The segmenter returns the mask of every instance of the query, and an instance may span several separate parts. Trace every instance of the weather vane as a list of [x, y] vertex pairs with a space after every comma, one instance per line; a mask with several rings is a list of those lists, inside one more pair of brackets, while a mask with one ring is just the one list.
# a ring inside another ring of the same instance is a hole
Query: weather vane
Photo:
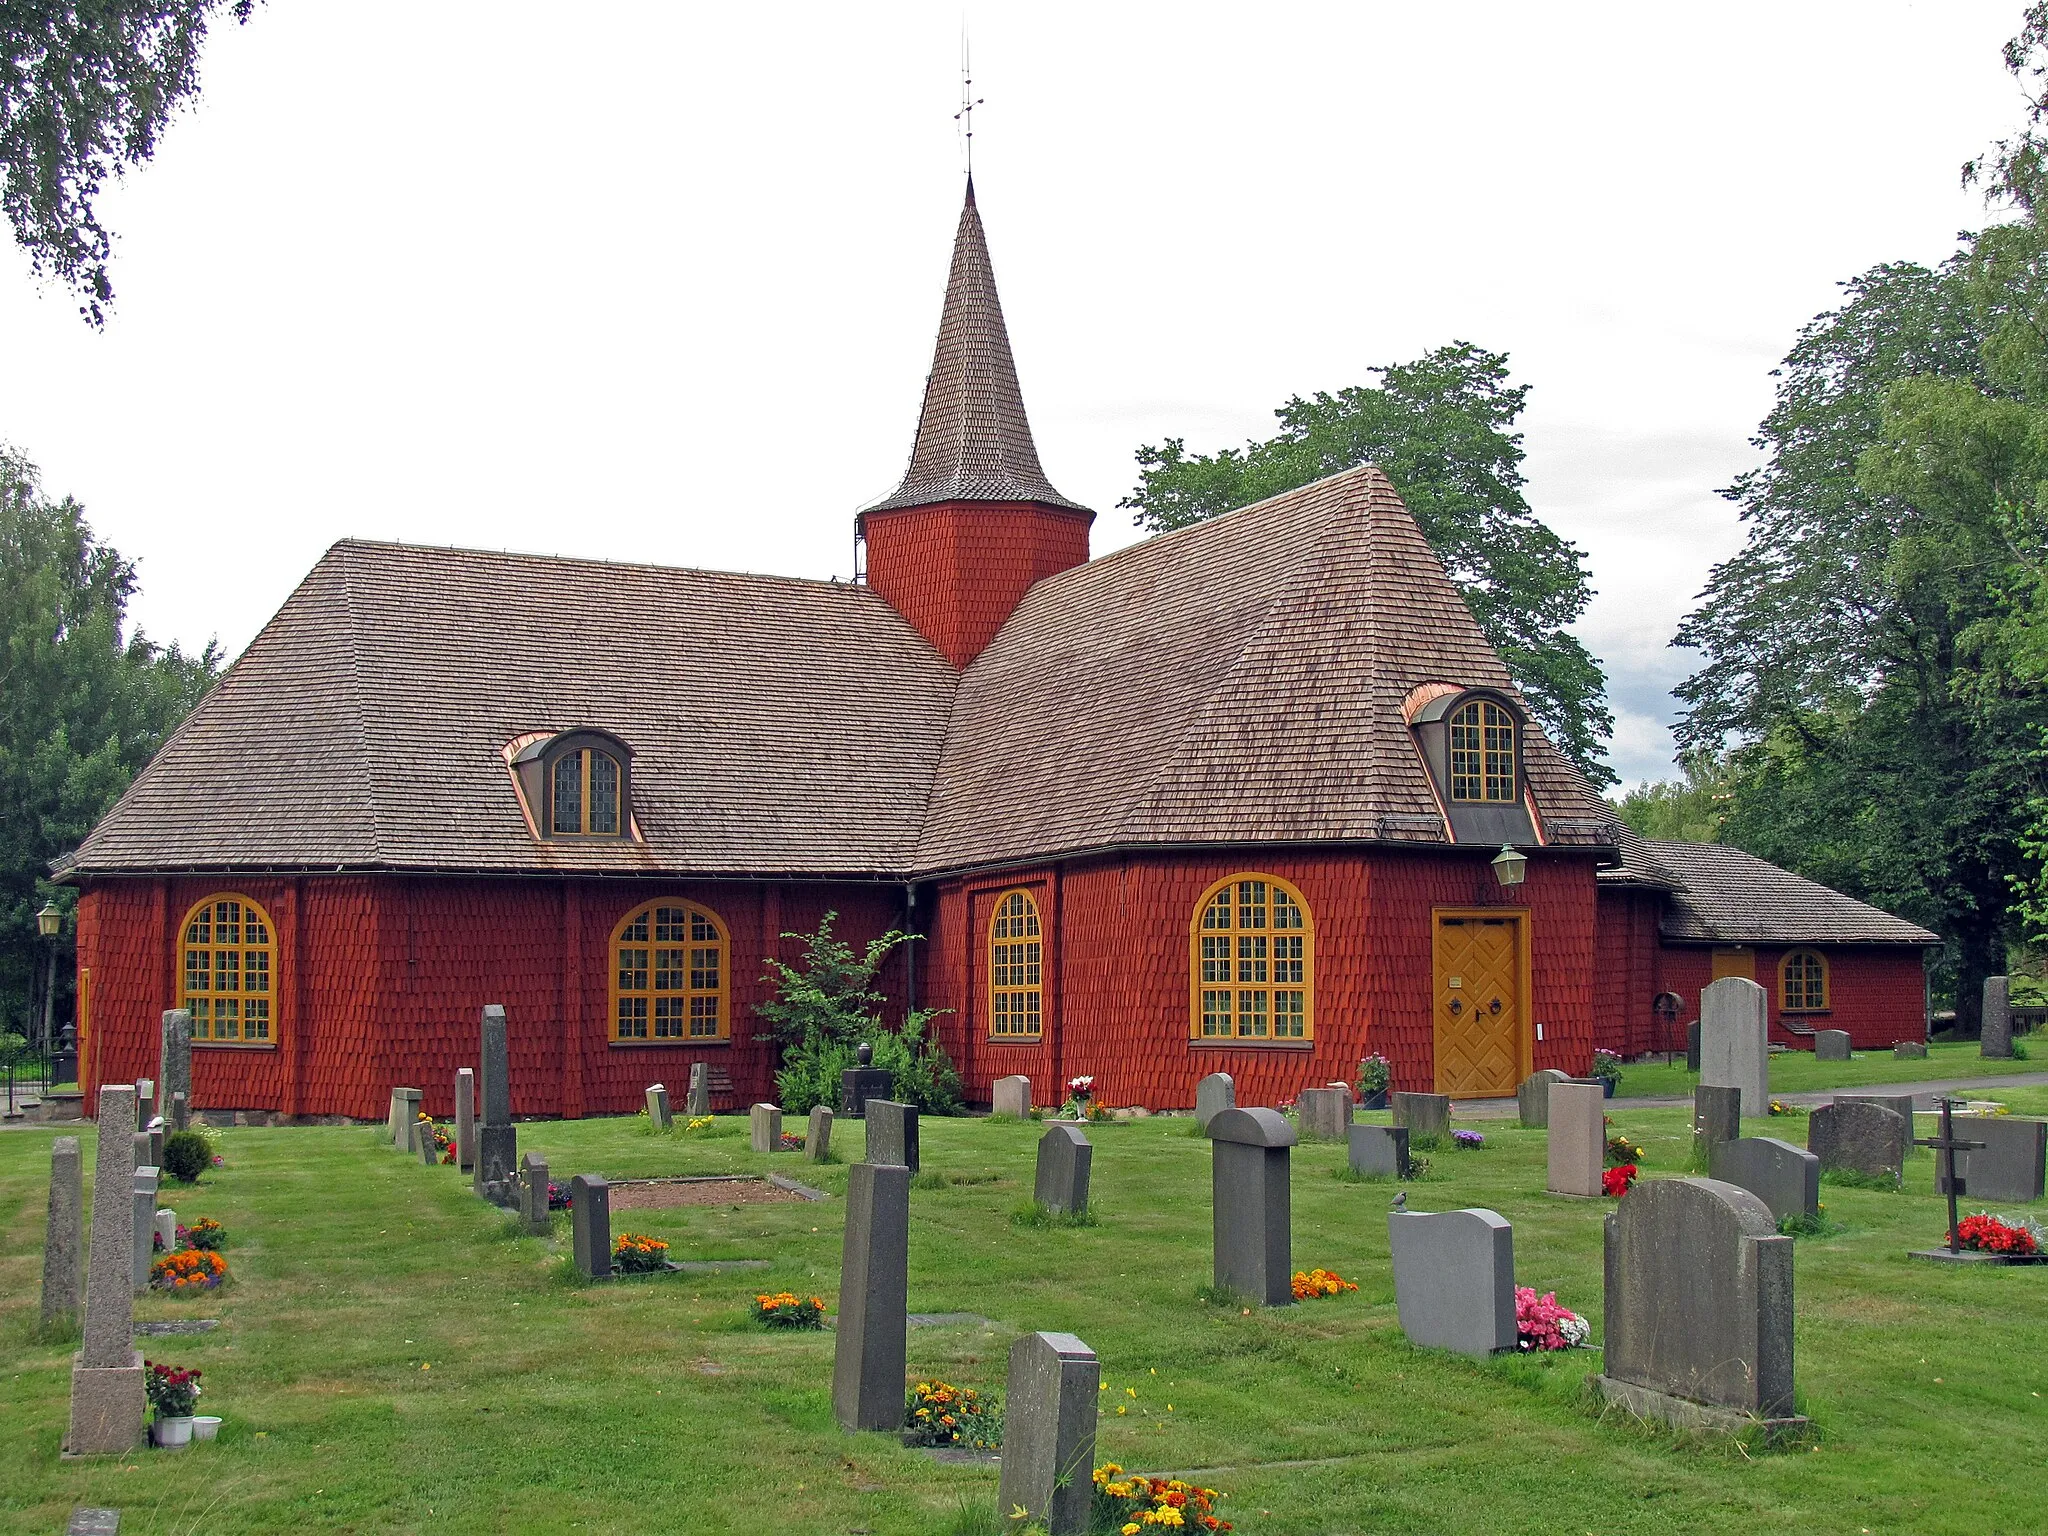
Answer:
[[967, 174], [972, 177], [972, 115], [974, 108], [982, 104], [983, 99], [973, 95], [968, 33], [963, 23], [962, 34], [962, 107], [953, 117], [964, 139]]

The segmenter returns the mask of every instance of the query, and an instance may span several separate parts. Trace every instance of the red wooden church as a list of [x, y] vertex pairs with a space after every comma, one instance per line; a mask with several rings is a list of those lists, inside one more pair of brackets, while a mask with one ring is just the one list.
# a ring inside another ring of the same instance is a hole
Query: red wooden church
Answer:
[[293, 1116], [381, 1117], [391, 1085], [419, 1085], [444, 1114], [486, 1001], [509, 1009], [515, 1113], [565, 1116], [632, 1111], [649, 1081], [683, 1082], [698, 1060], [723, 1067], [738, 1103], [773, 1097], [772, 1058], [754, 1017], [765, 962], [831, 910], [856, 942], [898, 926], [924, 934], [892, 976], [896, 1005], [946, 1008], [938, 1033], [978, 1100], [996, 1077], [1022, 1072], [1049, 1103], [1080, 1073], [1107, 1103], [1187, 1106], [1201, 1075], [1228, 1069], [1252, 1103], [1351, 1074], [1368, 1051], [1391, 1058], [1396, 1087], [1504, 1095], [1534, 1068], [1587, 1069], [1593, 1048], [1651, 1049], [1710, 976], [1741, 971], [1769, 984], [1781, 1036], [1846, 1026], [1867, 1046], [1923, 1033], [1922, 931], [1729, 850], [1635, 841], [1540, 731], [1385, 475], [1369, 465], [1091, 562], [1089, 512], [1052, 487], [1034, 449], [970, 183], [913, 454], [901, 487], [861, 516], [866, 582], [840, 583], [348, 541], [335, 545], [61, 871], [78, 884], [82, 1076], [90, 1087], [151, 1072], [162, 1009], [193, 1011], [195, 1103]]

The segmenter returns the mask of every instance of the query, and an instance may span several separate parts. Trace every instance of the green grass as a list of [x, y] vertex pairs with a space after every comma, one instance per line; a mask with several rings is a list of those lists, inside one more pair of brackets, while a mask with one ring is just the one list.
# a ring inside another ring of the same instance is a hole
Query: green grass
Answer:
[[[1770, 1057], [1769, 1082], [1773, 1093], [1793, 1093], [1907, 1082], [1992, 1079], [2044, 1070], [2040, 1062], [1984, 1060], [1976, 1042], [1931, 1045], [1928, 1059], [1895, 1059], [1888, 1050], [1855, 1052], [1849, 1062], [1818, 1062], [1810, 1051], [1786, 1051]], [[1617, 1095], [1623, 1097], [1689, 1097], [1699, 1077], [1685, 1069], [1682, 1052], [1676, 1066], [1667, 1066], [1661, 1060], [1632, 1063], [1624, 1068]]]
[[[995, 1493], [991, 1467], [939, 1464], [880, 1435], [844, 1435], [830, 1416], [831, 1333], [764, 1332], [746, 1318], [755, 1291], [787, 1288], [835, 1298], [846, 1168], [752, 1155], [739, 1135], [640, 1135], [631, 1119], [523, 1125], [520, 1145], [546, 1153], [557, 1178], [784, 1170], [834, 1194], [832, 1202], [617, 1213], [614, 1227], [662, 1236], [683, 1259], [768, 1258], [770, 1269], [589, 1287], [563, 1275], [566, 1221], [551, 1239], [520, 1237], [455, 1174], [382, 1150], [373, 1129], [237, 1129], [222, 1134], [226, 1166], [169, 1198], [184, 1219], [214, 1215], [231, 1230], [235, 1287], [207, 1298], [145, 1297], [141, 1317], [220, 1316], [215, 1334], [150, 1342], [150, 1354], [206, 1371], [205, 1408], [227, 1419], [216, 1445], [102, 1461], [60, 1461], [70, 1349], [33, 1340], [50, 1131], [0, 1133], [0, 1366], [10, 1387], [0, 1531], [59, 1531], [74, 1504], [121, 1506], [126, 1532], [870, 1532], [874, 1536], [979, 1529]], [[1293, 1180], [1295, 1267], [1328, 1266], [1361, 1286], [1355, 1294], [1269, 1312], [1200, 1301], [1209, 1272], [1209, 1152], [1174, 1118], [1092, 1128], [1097, 1226], [1019, 1227], [1041, 1127], [990, 1121], [926, 1121], [922, 1158], [943, 1180], [912, 1195], [911, 1307], [997, 1321], [911, 1330], [910, 1371], [1000, 1389], [1008, 1343], [1025, 1329], [1073, 1330], [1099, 1351], [1108, 1388], [1097, 1454], [1138, 1470], [1200, 1472], [1247, 1536], [1332, 1533], [1982, 1531], [2036, 1526], [2023, 1469], [2048, 1462], [2047, 1271], [1938, 1268], [1904, 1257], [1942, 1235], [1930, 1158], [1910, 1164], [1903, 1194], [1830, 1187], [1826, 1202], [1838, 1234], [1797, 1247], [1799, 1387], [1819, 1448], [1780, 1454], [1680, 1442], [1589, 1409], [1581, 1382], [1594, 1356], [1466, 1360], [1414, 1350], [1398, 1332], [1386, 1247], [1387, 1185], [1340, 1180], [1341, 1147], [1300, 1148]], [[1406, 1185], [1415, 1209], [1487, 1205], [1513, 1220], [1519, 1279], [1599, 1319], [1603, 1204], [1544, 1195], [1544, 1134], [1489, 1120], [1485, 1149], [1435, 1156], [1428, 1180]], [[1685, 1111], [1620, 1111], [1616, 1127], [1645, 1145], [1647, 1178], [1679, 1172], [1691, 1141]], [[2048, 1110], [2048, 1089], [2002, 1093], [2015, 1112]], [[1744, 1130], [1802, 1138], [1801, 1122], [1753, 1121]], [[835, 1147], [857, 1156], [860, 1129], [835, 1127]]]

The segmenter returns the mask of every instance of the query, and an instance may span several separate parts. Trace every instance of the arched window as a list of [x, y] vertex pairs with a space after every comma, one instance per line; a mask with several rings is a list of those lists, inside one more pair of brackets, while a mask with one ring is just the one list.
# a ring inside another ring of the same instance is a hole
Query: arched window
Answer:
[[548, 825], [553, 835], [586, 836], [618, 836], [621, 829], [621, 771], [618, 759], [603, 749], [584, 747], [566, 751], [554, 758], [550, 768]]
[[996, 903], [990, 927], [991, 1035], [998, 1039], [1038, 1039], [1042, 1032], [1042, 934], [1038, 908], [1030, 895], [1020, 889], [1003, 894]]
[[181, 959], [176, 1007], [190, 1011], [194, 1044], [270, 1047], [277, 1044], [275, 927], [262, 907], [241, 895], [227, 893], [212, 895], [190, 908], [181, 925]]
[[692, 903], [670, 899], [650, 903], [633, 911], [615, 930], [611, 947], [612, 973], [611, 1040], [617, 1044], [703, 1043], [728, 1040], [730, 1035], [727, 933], [714, 914]]
[[1191, 1033], [1195, 1039], [1285, 1043], [1313, 1039], [1313, 926], [1308, 906], [1294, 887], [1266, 875], [1238, 875], [1209, 888], [1197, 908], [1191, 932], [1192, 1006]]
[[1788, 953], [1781, 963], [1781, 1011], [1788, 1012], [1824, 1011], [1828, 1009], [1827, 983], [1828, 979], [1826, 962], [1823, 956], [1813, 950], [1795, 950]]
[[1514, 803], [1517, 799], [1514, 717], [1502, 705], [1482, 698], [1463, 705], [1450, 716], [1449, 729], [1450, 791], [1452, 800], [1469, 802]]

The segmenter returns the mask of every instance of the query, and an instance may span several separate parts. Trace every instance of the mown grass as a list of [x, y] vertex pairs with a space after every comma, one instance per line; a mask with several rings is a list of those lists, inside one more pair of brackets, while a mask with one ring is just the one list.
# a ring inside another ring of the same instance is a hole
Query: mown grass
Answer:
[[[457, 1176], [383, 1150], [371, 1129], [232, 1130], [222, 1137], [227, 1166], [170, 1202], [228, 1224], [236, 1286], [209, 1298], [144, 1298], [142, 1317], [221, 1316], [217, 1333], [150, 1343], [151, 1354], [206, 1370], [206, 1408], [227, 1418], [216, 1445], [88, 1463], [61, 1461], [69, 1347], [33, 1340], [49, 1132], [0, 1134], [0, 1366], [10, 1387], [0, 1531], [53, 1532], [76, 1503], [123, 1507], [125, 1532], [914, 1532], [975, 1529], [994, 1498], [992, 1468], [939, 1464], [880, 1435], [843, 1435], [829, 1412], [832, 1335], [758, 1331], [745, 1312], [758, 1289], [835, 1293], [846, 1167], [753, 1155], [728, 1119], [713, 1134], [650, 1136], [633, 1119], [522, 1125], [521, 1146], [544, 1151], [557, 1177], [783, 1171], [829, 1191], [831, 1202], [621, 1213], [614, 1225], [667, 1238], [677, 1258], [768, 1258], [769, 1270], [588, 1286], [561, 1277], [565, 1240], [520, 1237]], [[1209, 1271], [1208, 1149], [1174, 1118], [1092, 1127], [1097, 1225], [1020, 1227], [1039, 1127], [991, 1121], [926, 1121], [922, 1157], [939, 1180], [913, 1194], [911, 1308], [996, 1321], [911, 1331], [910, 1371], [999, 1389], [1008, 1342], [1025, 1329], [1073, 1330], [1099, 1351], [1108, 1388], [1097, 1457], [1155, 1471], [1201, 1471], [1242, 1533], [1993, 1531], [2037, 1526], [2025, 1470], [2048, 1461], [2047, 1271], [1936, 1268], [1904, 1257], [1942, 1235], [1929, 1158], [1910, 1165], [1903, 1194], [1830, 1187], [1831, 1236], [1800, 1240], [1797, 1263], [1799, 1390], [1819, 1429], [1813, 1449], [1778, 1455], [1683, 1442], [1592, 1411], [1581, 1384], [1595, 1357], [1468, 1361], [1412, 1349], [1398, 1331], [1386, 1247], [1387, 1184], [1343, 1181], [1338, 1146], [1300, 1148], [1293, 1181], [1295, 1266], [1333, 1268], [1361, 1286], [1355, 1295], [1268, 1312], [1201, 1302]], [[1406, 1185], [1413, 1209], [1487, 1205], [1514, 1221], [1518, 1278], [1599, 1319], [1601, 1221], [1610, 1206], [1544, 1194], [1544, 1134], [1489, 1120], [1485, 1148], [1436, 1153], [1427, 1179]], [[1690, 1143], [1686, 1113], [1665, 1108], [1614, 1116], [1646, 1149], [1646, 1177], [1679, 1173]], [[2048, 1110], [2048, 1089], [2002, 1093], [2015, 1112]], [[834, 1149], [858, 1156], [860, 1126], [841, 1123]], [[1799, 1121], [1744, 1126], [1802, 1141]]]
[[[2038, 1061], [2003, 1061], [1982, 1059], [1976, 1042], [1931, 1045], [1927, 1059], [1897, 1059], [1888, 1051], [1857, 1051], [1848, 1062], [1820, 1061], [1809, 1051], [1785, 1051], [1769, 1058], [1769, 1086], [1774, 1093], [1797, 1093], [1895, 1083], [1949, 1080], [1978, 1081], [2048, 1071], [2048, 1049]], [[1617, 1097], [1689, 1097], [1699, 1078], [1686, 1070], [1682, 1051], [1675, 1067], [1661, 1060], [1634, 1062], [1624, 1067]]]

